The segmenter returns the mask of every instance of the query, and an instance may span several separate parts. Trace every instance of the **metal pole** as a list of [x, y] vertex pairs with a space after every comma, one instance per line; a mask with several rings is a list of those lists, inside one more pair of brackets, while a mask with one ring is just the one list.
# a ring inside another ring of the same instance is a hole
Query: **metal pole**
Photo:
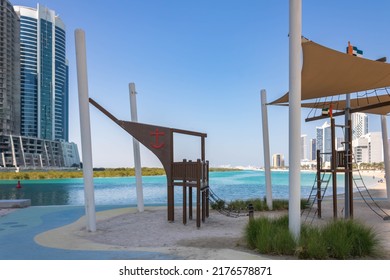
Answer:
[[351, 120], [350, 111], [350, 94], [346, 94], [345, 120], [345, 157], [346, 161], [345, 176], [345, 184], [344, 191], [345, 195], [344, 208], [344, 213], [345, 219], [351, 218], [350, 217], [350, 202], [349, 204], [350, 198], [349, 188], [350, 182], [350, 175], [349, 177], [350, 170], [349, 170], [351, 158], [351, 154], [352, 146], [351, 148], [352, 139], [350, 139], [350, 135], [349, 131], [353, 128], [348, 126], [349, 121]]
[[264, 163], [265, 178], [266, 192], [266, 196], [267, 206], [271, 211], [272, 209], [272, 190], [271, 179], [270, 156], [269, 134], [268, 123], [268, 118], [266, 100], [266, 90], [262, 89], [264, 90], [261, 90], [261, 99], [262, 119], [263, 141]]
[[387, 198], [390, 203], [390, 166], [388, 138], [387, 125], [387, 120], [386, 116], [382, 115], [381, 118], [382, 133], [383, 149], [384, 157], [385, 173], [385, 177], [387, 194]]
[[[144, 204], [142, 184], [142, 172], [141, 167], [140, 150], [140, 146], [138, 141], [133, 137], [133, 144], [134, 162], [135, 170], [136, 184], [137, 206], [139, 212], [144, 212]], [[135, 84], [130, 82], [129, 87], [130, 95], [130, 99], [131, 121], [133, 122], [138, 122], [136, 97]]]
[[295, 238], [299, 238], [300, 232], [300, 187], [301, 183], [300, 176], [300, 153], [301, 131], [301, 40], [302, 18], [302, 0], [290, 0], [289, 15], [290, 15], [289, 24], [289, 229]]
[[85, 206], [87, 221], [87, 231], [96, 232], [96, 218], [94, 194], [93, 177], [92, 151], [91, 138], [91, 134], [88, 89], [87, 68], [86, 53], [85, 32], [79, 28], [75, 32], [76, 55], [77, 67], [78, 90], [79, 100], [80, 122], [83, 165]]

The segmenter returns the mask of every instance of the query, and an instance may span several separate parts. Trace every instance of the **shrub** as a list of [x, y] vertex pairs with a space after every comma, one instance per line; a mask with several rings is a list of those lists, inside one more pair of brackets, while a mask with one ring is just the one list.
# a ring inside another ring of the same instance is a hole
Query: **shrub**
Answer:
[[380, 256], [379, 244], [379, 240], [373, 229], [365, 226], [354, 220], [343, 220], [333, 221], [322, 227], [318, 227], [306, 225], [302, 226], [299, 240], [296, 242], [290, 232], [288, 225], [288, 215], [277, 219], [271, 219], [264, 217], [251, 220], [247, 225], [245, 237], [249, 248], [255, 249], [264, 254], [273, 254], [294, 255], [301, 259], [349, 259], [366, 257], [375, 258]]
[[322, 236], [328, 247], [328, 253], [329, 257], [339, 259], [345, 259], [368, 256], [374, 255], [379, 244], [379, 240], [374, 231], [370, 228], [366, 227], [354, 220], [339, 220], [330, 223], [323, 228]]
[[328, 259], [327, 245], [321, 237], [321, 232], [319, 228], [314, 227], [310, 227], [303, 225], [301, 229], [301, 234], [300, 238], [299, 245], [296, 251], [296, 255], [301, 259]]
[[288, 219], [285, 215], [283, 217], [273, 220], [264, 217], [256, 219], [251, 220], [248, 224], [246, 230], [246, 238], [249, 248], [256, 248], [260, 253], [269, 254], [284, 254], [289, 255], [293, 254], [296, 246], [295, 242], [293, 237], [289, 231], [288, 226]]

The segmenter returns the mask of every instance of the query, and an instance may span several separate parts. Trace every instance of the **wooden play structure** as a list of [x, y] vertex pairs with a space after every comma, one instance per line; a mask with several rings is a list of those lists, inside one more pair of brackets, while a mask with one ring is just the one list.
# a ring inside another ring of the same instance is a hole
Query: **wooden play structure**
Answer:
[[193, 187], [196, 191], [196, 219], [197, 227], [200, 227], [200, 215], [204, 223], [205, 218], [209, 216], [209, 187], [208, 183], [209, 169], [209, 165], [208, 161], [202, 161], [199, 159], [195, 162], [184, 160], [181, 162], [172, 162], [172, 171], [171, 182], [172, 186], [179, 186], [183, 188], [183, 224], [187, 224], [187, 191], [188, 193], [188, 208], [189, 219], [192, 219], [192, 200]]
[[[344, 206], [342, 210], [346, 219], [353, 218], [354, 213], [353, 204], [353, 190], [354, 185], [363, 199], [372, 210], [385, 220], [389, 219], [389, 215], [381, 209], [369, 193], [360, 174], [359, 170], [353, 170], [354, 156], [353, 158], [352, 139], [351, 114], [359, 112], [381, 115], [382, 133], [387, 136], [386, 116], [390, 111], [390, 64], [386, 63], [385, 57], [374, 60], [363, 58], [360, 50], [349, 42], [345, 53], [334, 50], [301, 36], [301, 44], [303, 56], [303, 63], [298, 59], [295, 75], [301, 80], [299, 86], [294, 88], [294, 100], [290, 100], [290, 92], [267, 104], [271, 105], [290, 106], [290, 119], [297, 114], [301, 108], [309, 108], [311, 117], [306, 118], [306, 121], [313, 121], [331, 117], [331, 146], [327, 155], [317, 152], [317, 175], [311, 192], [307, 202], [308, 209], [302, 212], [307, 218], [316, 203], [315, 216], [322, 217], [322, 203], [328, 184], [332, 185], [333, 191], [333, 217], [337, 218], [338, 209], [337, 200], [337, 174], [344, 173]], [[291, 166], [290, 189], [294, 192], [290, 201], [294, 202], [294, 210], [298, 208], [296, 203], [299, 193], [295, 185], [300, 171], [297, 167], [299, 156], [299, 150], [296, 145], [299, 141], [294, 133], [300, 121], [298, 117], [289, 123], [295, 127], [290, 128], [290, 145], [289, 158], [295, 160]], [[334, 141], [335, 132], [335, 127], [342, 127], [344, 131], [344, 150], [336, 150]], [[390, 174], [389, 153], [384, 151], [386, 175]], [[344, 116], [344, 125], [336, 125], [333, 119], [338, 116]], [[390, 196], [390, 175], [386, 177], [387, 200]], [[295, 218], [291, 224], [296, 225], [298, 220], [293, 210], [288, 212]], [[324, 167], [322, 157], [326, 157], [331, 167]], [[388, 143], [384, 139], [383, 144], [384, 149], [388, 149]], [[296, 57], [301, 56], [300, 50], [296, 52]], [[297, 233], [297, 226], [293, 229]], [[298, 36], [294, 38], [298, 41]]]
[[[311, 220], [316, 216], [322, 219], [322, 202], [330, 182], [332, 186], [332, 194], [333, 216], [334, 219], [338, 218], [337, 178], [337, 173], [344, 173], [345, 177], [345, 193], [349, 192], [349, 196], [344, 199], [348, 199], [345, 202], [346, 207], [342, 211], [348, 211], [346, 216], [350, 218], [354, 218], [354, 210], [353, 203], [354, 195], [353, 188], [356, 187], [358, 193], [369, 208], [384, 220], [389, 220], [390, 216], [380, 207], [372, 197], [366, 186], [358, 168], [354, 168], [354, 158], [352, 150], [352, 129], [351, 120], [348, 120], [347, 125], [336, 125], [332, 114], [330, 114], [330, 121], [331, 139], [336, 139], [336, 135], [335, 130], [337, 126], [344, 130], [345, 140], [342, 144], [344, 145], [344, 150], [336, 150], [335, 140], [331, 141], [331, 151], [326, 153], [322, 153], [317, 149], [317, 165], [315, 182], [306, 203], [307, 208], [301, 212], [305, 217], [304, 221]], [[327, 168], [323, 166], [323, 160], [326, 155], [330, 155], [330, 167]], [[313, 208], [316, 203], [318, 208]]]
[[[338, 207], [337, 202], [337, 173], [343, 173], [350, 178], [346, 181], [348, 185], [347, 185], [350, 195], [348, 203], [350, 205], [348, 215], [353, 218], [353, 180], [352, 157], [352, 153], [347, 151], [350, 149], [336, 150], [335, 141], [331, 141], [331, 152], [323, 153], [318, 150], [316, 152], [317, 166], [315, 183], [307, 201], [307, 206], [311, 209], [313, 205], [317, 202], [317, 208], [316, 213], [319, 219], [322, 217], [322, 202], [330, 182], [332, 186], [333, 217], [337, 218]], [[335, 139], [336, 135], [335, 130], [336, 127], [335, 120], [332, 116], [330, 119], [331, 127], [331, 139]], [[345, 139], [352, 139], [351, 121], [349, 121], [347, 126], [341, 126], [345, 129], [345, 133], [350, 136]], [[323, 160], [326, 155], [330, 155], [330, 168], [323, 167]], [[343, 143], [345, 147], [352, 147], [352, 140], [348, 141], [344, 141]]]
[[[209, 216], [209, 164], [205, 157], [205, 140], [207, 134], [198, 132], [158, 126], [127, 121], [119, 120], [110, 113], [90, 97], [89, 102], [126, 131], [157, 156], [163, 166], [166, 173], [167, 181], [167, 213], [168, 221], [174, 222], [175, 213], [174, 208], [175, 204], [174, 187], [182, 187], [183, 191], [183, 224], [187, 224], [187, 213], [190, 220], [193, 218], [193, 188], [196, 192], [196, 224], [198, 228], [201, 226], [201, 219], [204, 223], [205, 218]], [[182, 162], [174, 162], [174, 134], [183, 134], [201, 138], [201, 158], [194, 161], [183, 160]], [[187, 201], [189, 207], [187, 208]]]

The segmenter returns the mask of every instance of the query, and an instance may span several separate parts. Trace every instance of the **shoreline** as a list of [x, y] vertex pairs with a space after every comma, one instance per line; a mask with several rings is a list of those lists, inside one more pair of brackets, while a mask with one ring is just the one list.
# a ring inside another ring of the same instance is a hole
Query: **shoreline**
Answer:
[[[44, 180], [77, 179], [83, 179], [82, 171], [28, 171], [19, 173], [11, 172], [0, 172], [0, 185], [2, 181], [16, 181], [21, 180], [25, 181]], [[221, 172], [221, 173], [228, 172], [241, 172], [245, 171], [252, 172], [265, 172], [264, 169], [223, 169], [219, 170], [210, 170], [210, 173], [214, 173]], [[385, 172], [384, 170], [360, 170], [361, 175], [368, 176], [384, 176]], [[118, 174], [115, 176], [101, 176], [103, 175], [96, 172], [94, 178], [131, 178], [136, 176], [133, 174]], [[21, 175], [30, 173], [33, 174], [46, 174], [47, 177], [38, 178], [34, 177], [30, 178], [21, 176]], [[142, 177], [152, 177], [167, 176], [164, 174], [158, 174], [151, 172], [153, 173], [142, 175]], [[290, 169], [271, 169], [271, 174], [272, 172], [281, 173], [288, 173]], [[302, 169], [300, 172], [304, 174], [311, 173], [316, 173], [316, 170], [312, 170]], [[61, 176], [67, 174], [74, 174], [76, 173], [81, 175], [79, 176]], [[50, 177], [50, 174], [63, 174], [59, 177], [55, 176]], [[5, 177], [6, 176], [1, 177], [1, 174], [9, 174], [13, 176]], [[156, 168], [156, 170], [160, 170], [160, 168]], [[357, 174], [357, 171], [353, 172]], [[342, 172], [338, 174], [343, 174]]]

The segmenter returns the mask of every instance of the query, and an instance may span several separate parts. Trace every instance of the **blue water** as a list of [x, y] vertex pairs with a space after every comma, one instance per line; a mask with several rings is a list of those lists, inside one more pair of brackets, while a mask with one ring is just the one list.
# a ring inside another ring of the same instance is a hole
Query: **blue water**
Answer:
[[[16, 189], [16, 185], [17, 181], [11, 180], [0, 180], [0, 199], [19, 199], [26, 198], [31, 199], [32, 205], [36, 206], [47, 205], [84, 205], [84, 191], [82, 179], [58, 179], [54, 180], [30, 180], [22, 181], [22, 189]], [[266, 194], [265, 183], [265, 177], [263, 171], [233, 171], [229, 172], [210, 172], [210, 187], [222, 200], [229, 201], [237, 199], [264, 198]], [[132, 206], [137, 204], [135, 177], [124, 177], [120, 178], [94, 178], [95, 194], [95, 200], [97, 205], [127, 205]], [[143, 178], [143, 192], [145, 205], [166, 205], [167, 199], [167, 188], [165, 176], [147, 176]], [[273, 198], [288, 199], [288, 172], [282, 171], [272, 171], [272, 192]], [[313, 186], [315, 177], [315, 173], [307, 172], [301, 172], [301, 198], [307, 198]], [[181, 204], [182, 200], [182, 191], [181, 187], [175, 187], [175, 204]], [[371, 186], [377, 182], [377, 178], [365, 177], [365, 181], [366, 185]], [[343, 186], [344, 182], [344, 175], [338, 175], [338, 186]], [[332, 194], [331, 187], [328, 187], [327, 196]], [[342, 194], [344, 187], [339, 187], [337, 192]]]

